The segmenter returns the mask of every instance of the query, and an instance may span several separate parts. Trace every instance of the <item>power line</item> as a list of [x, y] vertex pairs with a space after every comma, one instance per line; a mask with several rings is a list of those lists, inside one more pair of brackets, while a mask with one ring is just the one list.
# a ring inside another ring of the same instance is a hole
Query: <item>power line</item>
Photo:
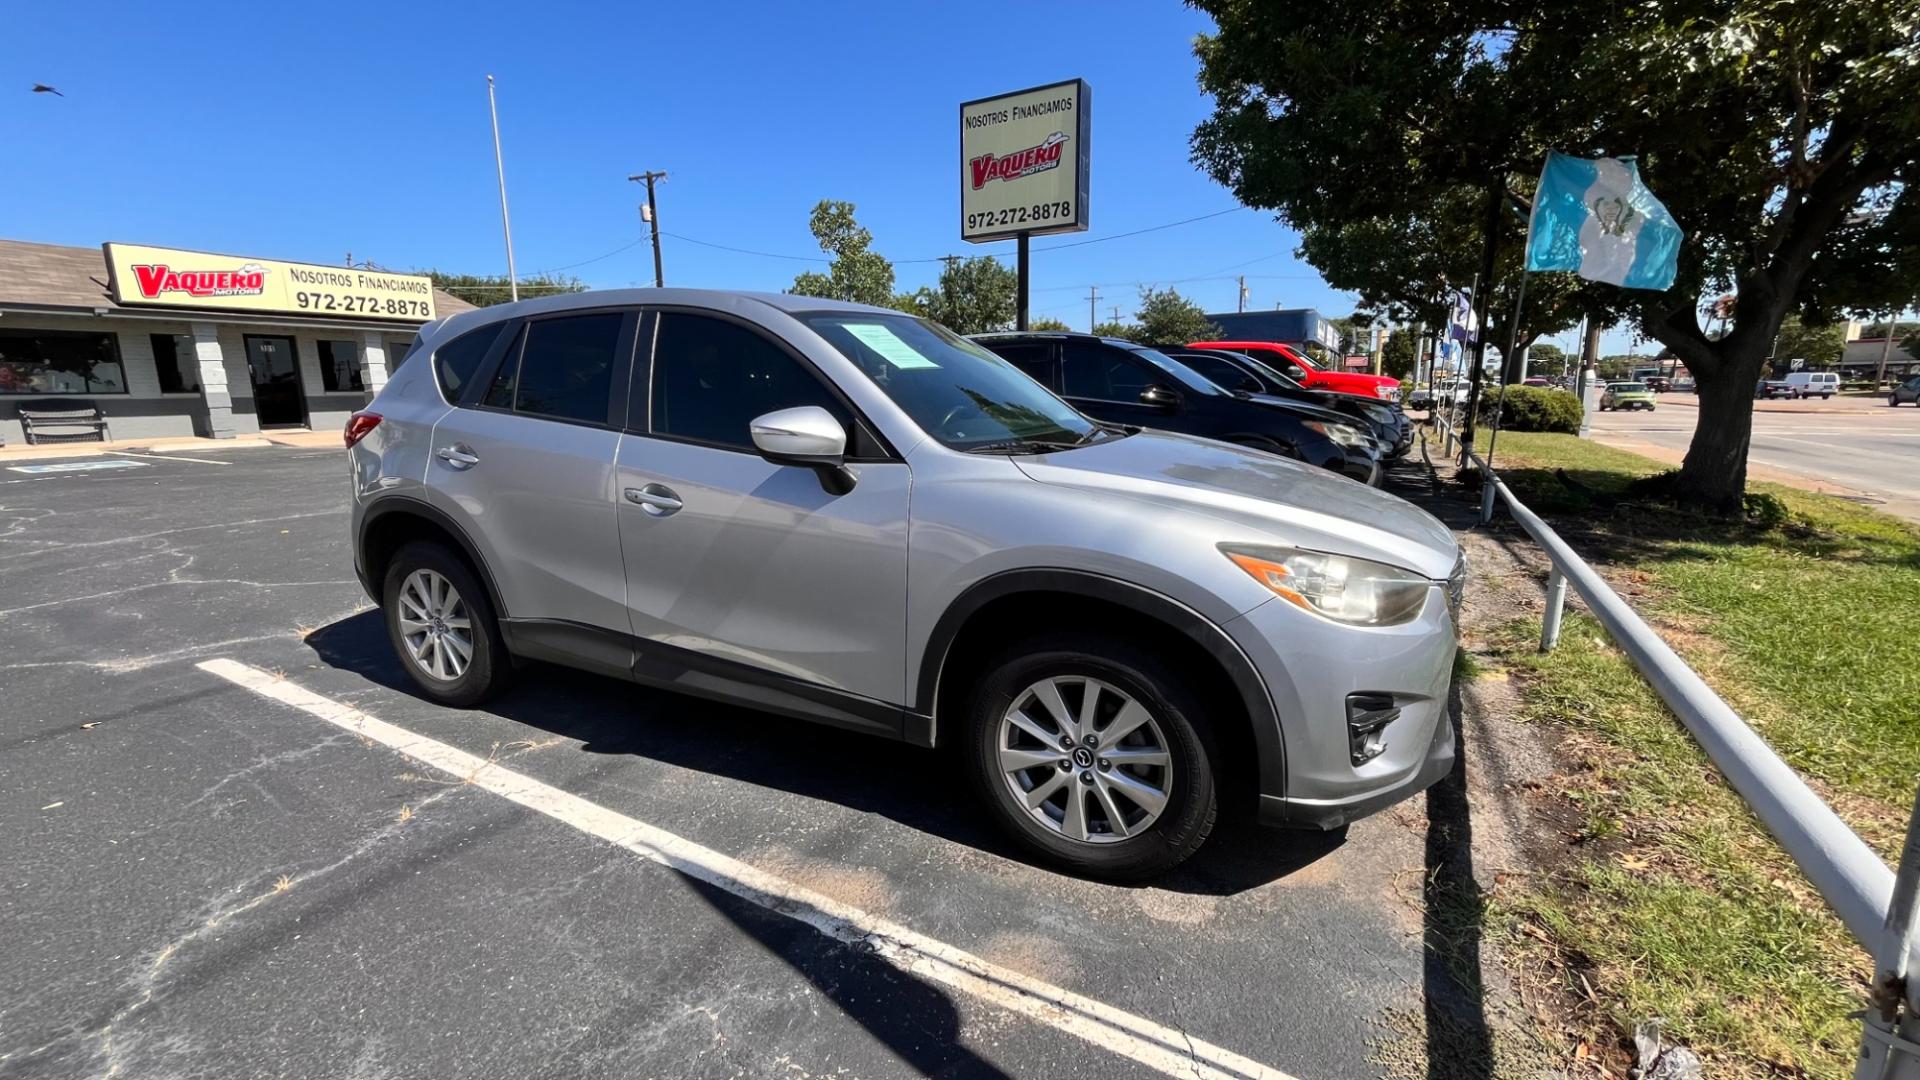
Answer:
[[[663, 235], [701, 246], [754, 256], [795, 261], [829, 263], [831, 259], [815, 256], [798, 256], [766, 252], [729, 246], [701, 240], [675, 233], [663, 232]], [[914, 260], [930, 262], [939, 260]]]

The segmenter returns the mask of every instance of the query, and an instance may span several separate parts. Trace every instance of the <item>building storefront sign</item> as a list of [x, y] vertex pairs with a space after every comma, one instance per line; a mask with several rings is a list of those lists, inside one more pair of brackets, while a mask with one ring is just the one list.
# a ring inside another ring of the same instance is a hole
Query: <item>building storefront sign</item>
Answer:
[[965, 103], [961, 107], [961, 193], [962, 239], [972, 242], [984, 242], [1022, 234], [1038, 235], [1088, 229], [1089, 89], [1083, 80], [1070, 81]]
[[432, 282], [427, 276], [232, 256], [109, 242], [104, 245], [112, 297], [117, 304], [280, 314], [318, 315], [352, 319], [425, 322], [436, 317]]

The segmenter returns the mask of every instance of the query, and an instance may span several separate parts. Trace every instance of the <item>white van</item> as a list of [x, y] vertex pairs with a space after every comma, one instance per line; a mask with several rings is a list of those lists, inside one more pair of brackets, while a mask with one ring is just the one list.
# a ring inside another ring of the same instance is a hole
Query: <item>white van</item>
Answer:
[[1818, 396], [1824, 399], [1830, 398], [1840, 390], [1840, 379], [1838, 374], [1833, 372], [1810, 372], [1798, 371], [1789, 373], [1786, 380], [1787, 388], [1787, 396], [1795, 398]]

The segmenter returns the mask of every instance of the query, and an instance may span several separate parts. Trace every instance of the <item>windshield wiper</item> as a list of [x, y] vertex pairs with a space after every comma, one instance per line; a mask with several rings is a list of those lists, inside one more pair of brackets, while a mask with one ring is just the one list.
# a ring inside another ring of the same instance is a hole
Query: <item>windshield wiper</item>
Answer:
[[1085, 444], [1078, 441], [1017, 439], [986, 443], [966, 448], [967, 453], [996, 453], [1015, 452], [1038, 453], [1072, 449]]

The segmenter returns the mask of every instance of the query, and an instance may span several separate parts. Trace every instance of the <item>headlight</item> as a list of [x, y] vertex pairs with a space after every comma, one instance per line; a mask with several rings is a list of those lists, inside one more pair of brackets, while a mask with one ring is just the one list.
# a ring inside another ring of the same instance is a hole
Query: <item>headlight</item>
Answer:
[[1407, 623], [1418, 616], [1434, 583], [1419, 574], [1373, 561], [1282, 547], [1222, 544], [1219, 550], [1244, 571], [1281, 598], [1314, 613], [1344, 623], [1363, 626], [1389, 626]]
[[1365, 448], [1371, 445], [1364, 433], [1357, 428], [1350, 425], [1317, 421], [1305, 421], [1304, 426], [1326, 436], [1336, 443], [1345, 446]]

